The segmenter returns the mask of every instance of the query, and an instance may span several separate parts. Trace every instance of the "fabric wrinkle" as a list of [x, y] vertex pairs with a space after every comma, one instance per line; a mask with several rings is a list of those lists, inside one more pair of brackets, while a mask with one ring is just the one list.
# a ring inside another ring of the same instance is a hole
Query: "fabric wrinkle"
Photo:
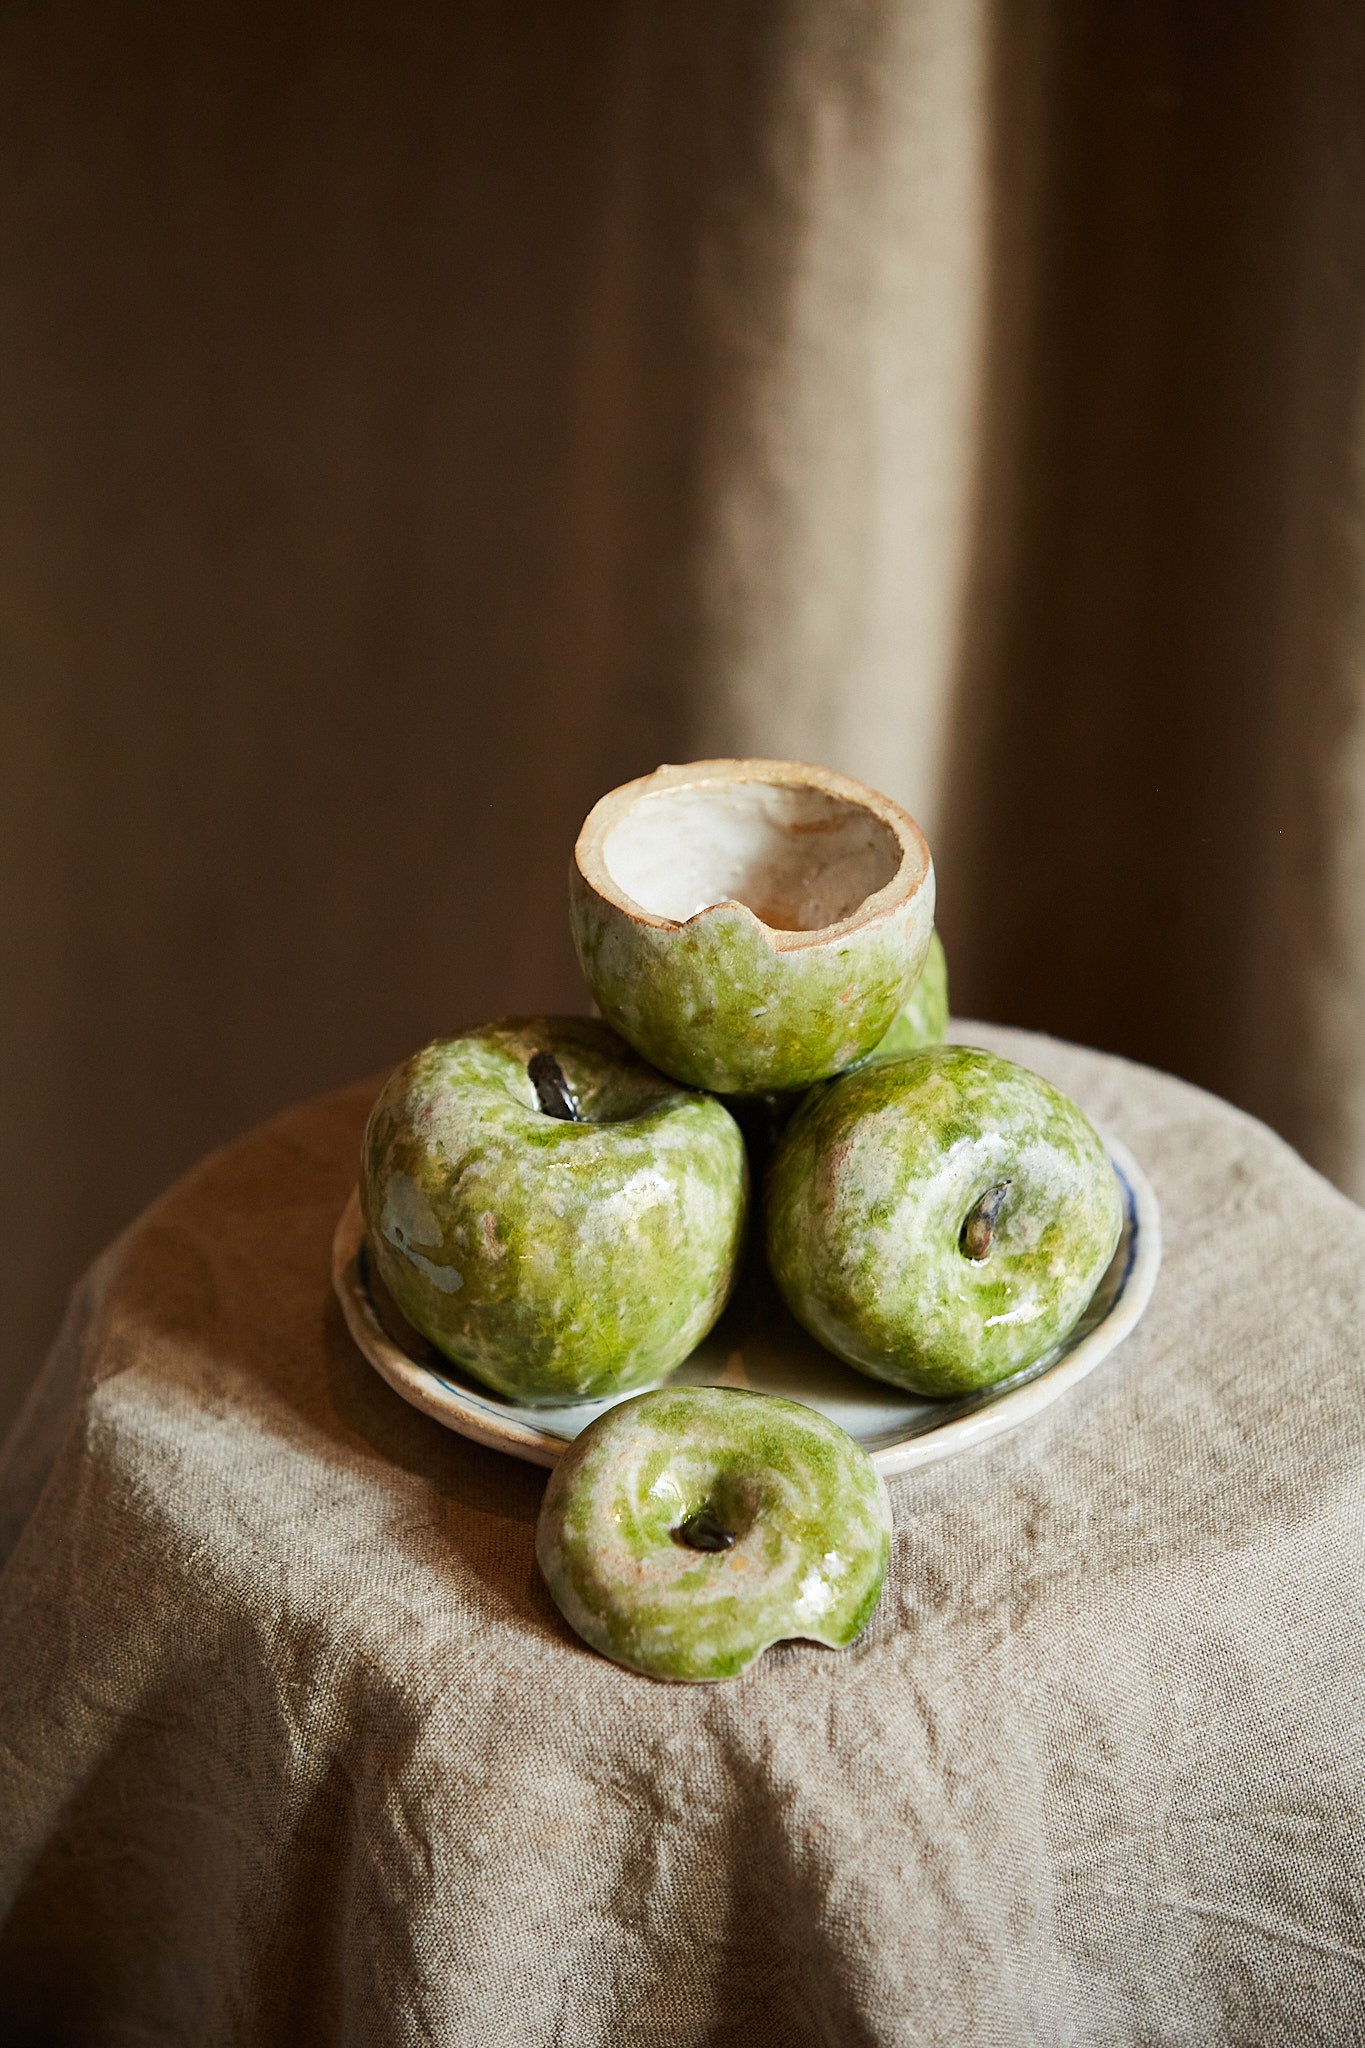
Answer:
[[565, 1628], [537, 1576], [532, 1545], [544, 1475], [457, 1438], [403, 1406], [351, 1347], [328, 1295], [327, 1243], [351, 1183], [366, 1088], [312, 1105], [204, 1163], [98, 1264], [50, 1367], [65, 1405], [17, 1487], [32, 1511], [0, 1583], [0, 1872], [11, 1904], [0, 1940], [0, 1997], [62, 2039], [164, 2037], [263, 2048], [282, 2040], [633, 2048], [1130, 2047], [1350, 2040], [1362, 2008], [1358, 1900], [1365, 1892], [1365, 1700], [1357, 1654], [1365, 1633], [1365, 1428], [1358, 1396], [1365, 1314], [1365, 1217], [1249, 1119], [1169, 1078], [1027, 1034], [962, 1028], [1049, 1074], [1131, 1143], [1161, 1194], [1168, 1258], [1142, 1327], [1090, 1380], [1028, 1430], [891, 1482], [897, 1535], [882, 1608], [850, 1652], [781, 1644], [731, 1686], [654, 1685], [587, 1652]]

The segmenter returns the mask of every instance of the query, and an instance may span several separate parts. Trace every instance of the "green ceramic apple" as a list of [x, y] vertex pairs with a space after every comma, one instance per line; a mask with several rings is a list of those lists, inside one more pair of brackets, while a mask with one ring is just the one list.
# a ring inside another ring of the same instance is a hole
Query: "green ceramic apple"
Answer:
[[564, 1404], [634, 1389], [659, 1380], [690, 1353], [715, 1322], [731, 1290], [742, 1247], [748, 1176], [741, 1132], [723, 1106], [653, 1072], [609, 1027], [593, 1019], [560, 1016], [507, 1019], [428, 1046], [397, 1069], [375, 1104], [363, 1141], [361, 1196], [371, 1250], [385, 1285], [408, 1320], [442, 1352], [499, 1392], [519, 1402]]
[[867, 1058], [870, 1062], [894, 1057], [942, 1042], [946, 1033], [949, 1015], [949, 1000], [946, 955], [940, 938], [935, 927], [919, 976], [886, 1035]]
[[868, 1065], [811, 1094], [788, 1125], [775, 1155], [767, 1182], [767, 1251], [772, 1272], [794, 1316], [828, 1349], [871, 1376], [931, 1397], [964, 1393], [994, 1384], [1034, 1363], [1067, 1334], [1085, 1309], [1116, 1248], [1121, 1226], [1121, 1195], [1102, 1141], [1078, 1107], [1040, 1076], [988, 1052], [946, 1045]]
[[610, 1409], [574, 1440], [551, 1475], [538, 1524], [536, 1557], [559, 1608], [584, 1641], [619, 1663], [661, 1679], [716, 1680], [735, 1677], [776, 1640], [798, 1637], [841, 1648], [860, 1634], [877, 1606], [890, 1550], [891, 1516], [885, 1486], [861, 1447], [815, 1410], [783, 1399], [727, 1388], [679, 1386], [640, 1396]]
[[883, 1039], [920, 972], [933, 928], [934, 876], [928, 848], [914, 820], [889, 798], [846, 776], [792, 762], [725, 760], [665, 768], [610, 793], [593, 808], [580, 833], [571, 870], [571, 918], [580, 960], [602, 1014], [655, 1066], [693, 1086], [742, 1097], [795, 1090], [842, 1071]]

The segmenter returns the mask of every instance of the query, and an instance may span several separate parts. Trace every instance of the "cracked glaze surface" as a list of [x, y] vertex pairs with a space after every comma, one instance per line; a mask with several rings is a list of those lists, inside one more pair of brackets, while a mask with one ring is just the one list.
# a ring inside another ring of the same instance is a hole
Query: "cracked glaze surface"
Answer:
[[[1082, 1314], [1112, 1255], [1121, 1227], [1121, 1196], [1101, 1140], [1080, 1109], [1038, 1075], [989, 1053], [947, 1045], [875, 1063], [811, 1093], [784, 1132], [767, 1184], [767, 1241], [770, 1267], [791, 1310], [818, 1341], [863, 1372], [927, 1396], [946, 1396], [990, 1385], [1025, 1367], [1063, 1338]], [[959, 1241], [966, 1216], [989, 1190], [1008, 1179], [988, 1256], [976, 1262], [965, 1255]]]
[[[576, 1438], [550, 1477], [537, 1529], [537, 1561], [568, 1623], [593, 1647], [627, 1667], [671, 1680], [717, 1680], [736, 1676], [773, 1642], [797, 1636], [841, 1648], [861, 1633], [877, 1604], [889, 1554], [891, 1518], [885, 1486], [864, 1451], [836, 1425], [808, 1407], [776, 1397], [722, 1388], [677, 1388], [643, 1395], [610, 1410]], [[675, 1534], [690, 1515], [710, 1514], [736, 1538], [731, 1549], [707, 1553], [689, 1549]]]
[[895, 1018], [929, 941], [921, 896], [879, 926], [849, 933], [827, 948], [774, 953], [753, 916], [732, 904], [718, 905], [686, 925], [668, 929], [634, 923], [579, 887], [573, 894], [573, 930], [584, 972], [604, 1015], [655, 1065], [695, 1086], [737, 1095], [793, 1090], [842, 1070], [880, 1040]]
[[[369, 1119], [362, 1151], [361, 1197], [372, 1251], [383, 1281], [408, 1320], [441, 1351], [499, 1391], [523, 1402], [568, 1403], [650, 1384], [681, 1362], [712, 1327], [731, 1290], [743, 1242], [748, 1172], [740, 1132], [723, 1106], [653, 1073], [606, 1025], [583, 1017], [513, 1019], [428, 1046], [400, 1066], [386, 1084]], [[526, 1064], [541, 1049], [556, 1055], [585, 1120], [566, 1122], [540, 1111]]]
[[945, 1037], [949, 1015], [949, 995], [946, 955], [936, 927], [931, 935], [923, 965], [912, 989], [885, 1036], [867, 1058], [867, 1063], [893, 1057], [941, 1042]]

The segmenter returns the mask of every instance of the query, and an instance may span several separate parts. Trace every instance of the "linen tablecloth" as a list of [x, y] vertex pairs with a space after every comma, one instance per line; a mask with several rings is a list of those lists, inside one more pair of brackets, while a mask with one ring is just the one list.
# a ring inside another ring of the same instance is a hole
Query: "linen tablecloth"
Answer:
[[206, 1161], [127, 1232], [84, 1282], [11, 1455], [4, 1500], [17, 1522], [48, 1474], [3, 1578], [0, 1697], [0, 2033], [5, 2043], [460, 2044], [460, 2048], [661, 2048], [823, 2044], [1338, 2044], [1365, 2039], [1365, 1217], [1260, 1125], [1184, 1084], [1108, 1057], [1003, 1029], [962, 1029], [1049, 1075], [1127, 1141], [1154, 1181], [1165, 1215], [1166, 1263], [1137, 1334], [1045, 1417], [979, 1451], [891, 1482], [897, 1542], [880, 1612], [851, 1652], [780, 1646], [740, 1681], [712, 1688], [658, 1685], [593, 1656], [566, 1630], [536, 1574], [532, 1538], [544, 1473], [463, 1441], [405, 1407], [354, 1351], [328, 1288], [329, 1237], [354, 1177], [368, 1086], [297, 1110]]

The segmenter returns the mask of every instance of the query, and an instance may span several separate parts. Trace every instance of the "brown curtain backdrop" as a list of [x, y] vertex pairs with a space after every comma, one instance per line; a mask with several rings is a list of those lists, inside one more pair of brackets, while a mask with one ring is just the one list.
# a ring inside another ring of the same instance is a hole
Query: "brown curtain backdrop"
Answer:
[[1263, 1114], [1341, 1185], [1365, 1195], [1365, 15], [1353, 0], [1225, 6], [917, 0], [288, 4], [33, 0], [0, 16], [0, 554], [5, 1292], [0, 1419], [18, 1403], [76, 1272], [104, 1239], [197, 1154], [290, 1100], [383, 1066], [426, 1037], [492, 1012], [582, 1003], [565, 929], [563, 871], [576, 823], [599, 790], [662, 760], [718, 751], [788, 752], [858, 772], [910, 802], [933, 834], [958, 1009], [1042, 1027], [1177, 1070]]

